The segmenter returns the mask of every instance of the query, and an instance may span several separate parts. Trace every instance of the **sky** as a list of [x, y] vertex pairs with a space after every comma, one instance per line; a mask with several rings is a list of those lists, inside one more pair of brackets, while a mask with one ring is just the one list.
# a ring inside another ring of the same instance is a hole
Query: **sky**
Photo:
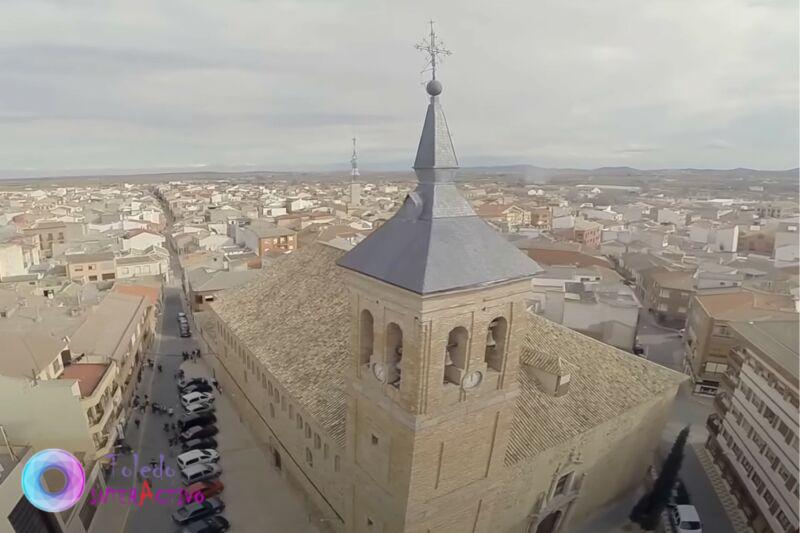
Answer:
[[437, 73], [444, 86], [441, 98], [462, 166], [498, 164], [530, 164], [544, 167], [731, 168], [786, 169], [798, 166], [798, 6], [796, 0], [602, 0], [518, 0], [513, 2], [477, 0], [304, 0], [282, 1], [234, 0], [0, 0], [0, 177], [185, 169], [323, 170], [348, 168], [352, 137], [358, 137], [363, 169], [408, 169], [412, 164], [425, 112], [425, 57], [413, 47], [426, 35], [428, 19], [435, 20], [439, 36], [452, 53]]

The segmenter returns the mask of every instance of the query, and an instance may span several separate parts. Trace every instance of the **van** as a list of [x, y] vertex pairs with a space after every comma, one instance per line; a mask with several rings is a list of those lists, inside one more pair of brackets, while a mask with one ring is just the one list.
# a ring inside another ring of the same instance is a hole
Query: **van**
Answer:
[[184, 485], [189, 485], [201, 481], [203, 481], [217, 477], [221, 474], [221, 469], [217, 464], [201, 463], [192, 465], [181, 471], [182, 480]]
[[679, 533], [702, 533], [702, 527], [699, 516], [696, 509], [693, 505], [677, 505], [671, 508], [670, 515], [670, 520], [675, 531]]
[[197, 464], [214, 463], [219, 460], [219, 455], [217, 451], [212, 449], [196, 449], [183, 453], [177, 457], [177, 463], [179, 468], [183, 470], [192, 465]]

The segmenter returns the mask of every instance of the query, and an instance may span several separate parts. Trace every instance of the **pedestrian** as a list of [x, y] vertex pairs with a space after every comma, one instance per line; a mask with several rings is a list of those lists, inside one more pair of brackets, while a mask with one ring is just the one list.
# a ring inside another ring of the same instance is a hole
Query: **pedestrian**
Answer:
[[160, 364], [158, 364], [157, 367], [158, 372], [161, 373], [163, 369], [162, 370], [162, 365]]
[[174, 410], [171, 406], [169, 409], [168, 407], [168, 413], [169, 417], [172, 417], [174, 414]]
[[140, 420], [138, 419], [134, 419], [134, 422], [137, 428], [137, 430], [140, 426]]

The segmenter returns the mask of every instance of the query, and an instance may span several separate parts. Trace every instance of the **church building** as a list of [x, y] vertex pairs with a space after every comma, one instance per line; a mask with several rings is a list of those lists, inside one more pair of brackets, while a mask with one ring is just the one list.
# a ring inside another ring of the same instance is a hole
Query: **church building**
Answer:
[[541, 268], [480, 219], [453, 183], [459, 165], [440, 100], [443, 86], [435, 77], [426, 87], [429, 101], [414, 166], [419, 183], [394, 216], [348, 252], [319, 243], [286, 254], [247, 285], [221, 293], [207, 313], [202, 333], [216, 356], [216, 375], [271, 460], [305, 494], [321, 518], [321, 527], [352, 533], [441, 532], [478, 532], [549, 533], [570, 531], [643, 483], [683, 376], [527, 312], [532, 277]]

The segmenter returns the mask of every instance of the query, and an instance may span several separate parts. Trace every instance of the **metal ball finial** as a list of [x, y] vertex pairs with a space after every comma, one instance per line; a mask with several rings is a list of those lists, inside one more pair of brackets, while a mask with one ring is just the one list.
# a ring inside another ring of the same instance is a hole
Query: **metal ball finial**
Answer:
[[431, 96], [437, 96], [442, 93], [443, 88], [442, 83], [437, 80], [433, 79], [427, 83], [426, 88], [427, 93]]

